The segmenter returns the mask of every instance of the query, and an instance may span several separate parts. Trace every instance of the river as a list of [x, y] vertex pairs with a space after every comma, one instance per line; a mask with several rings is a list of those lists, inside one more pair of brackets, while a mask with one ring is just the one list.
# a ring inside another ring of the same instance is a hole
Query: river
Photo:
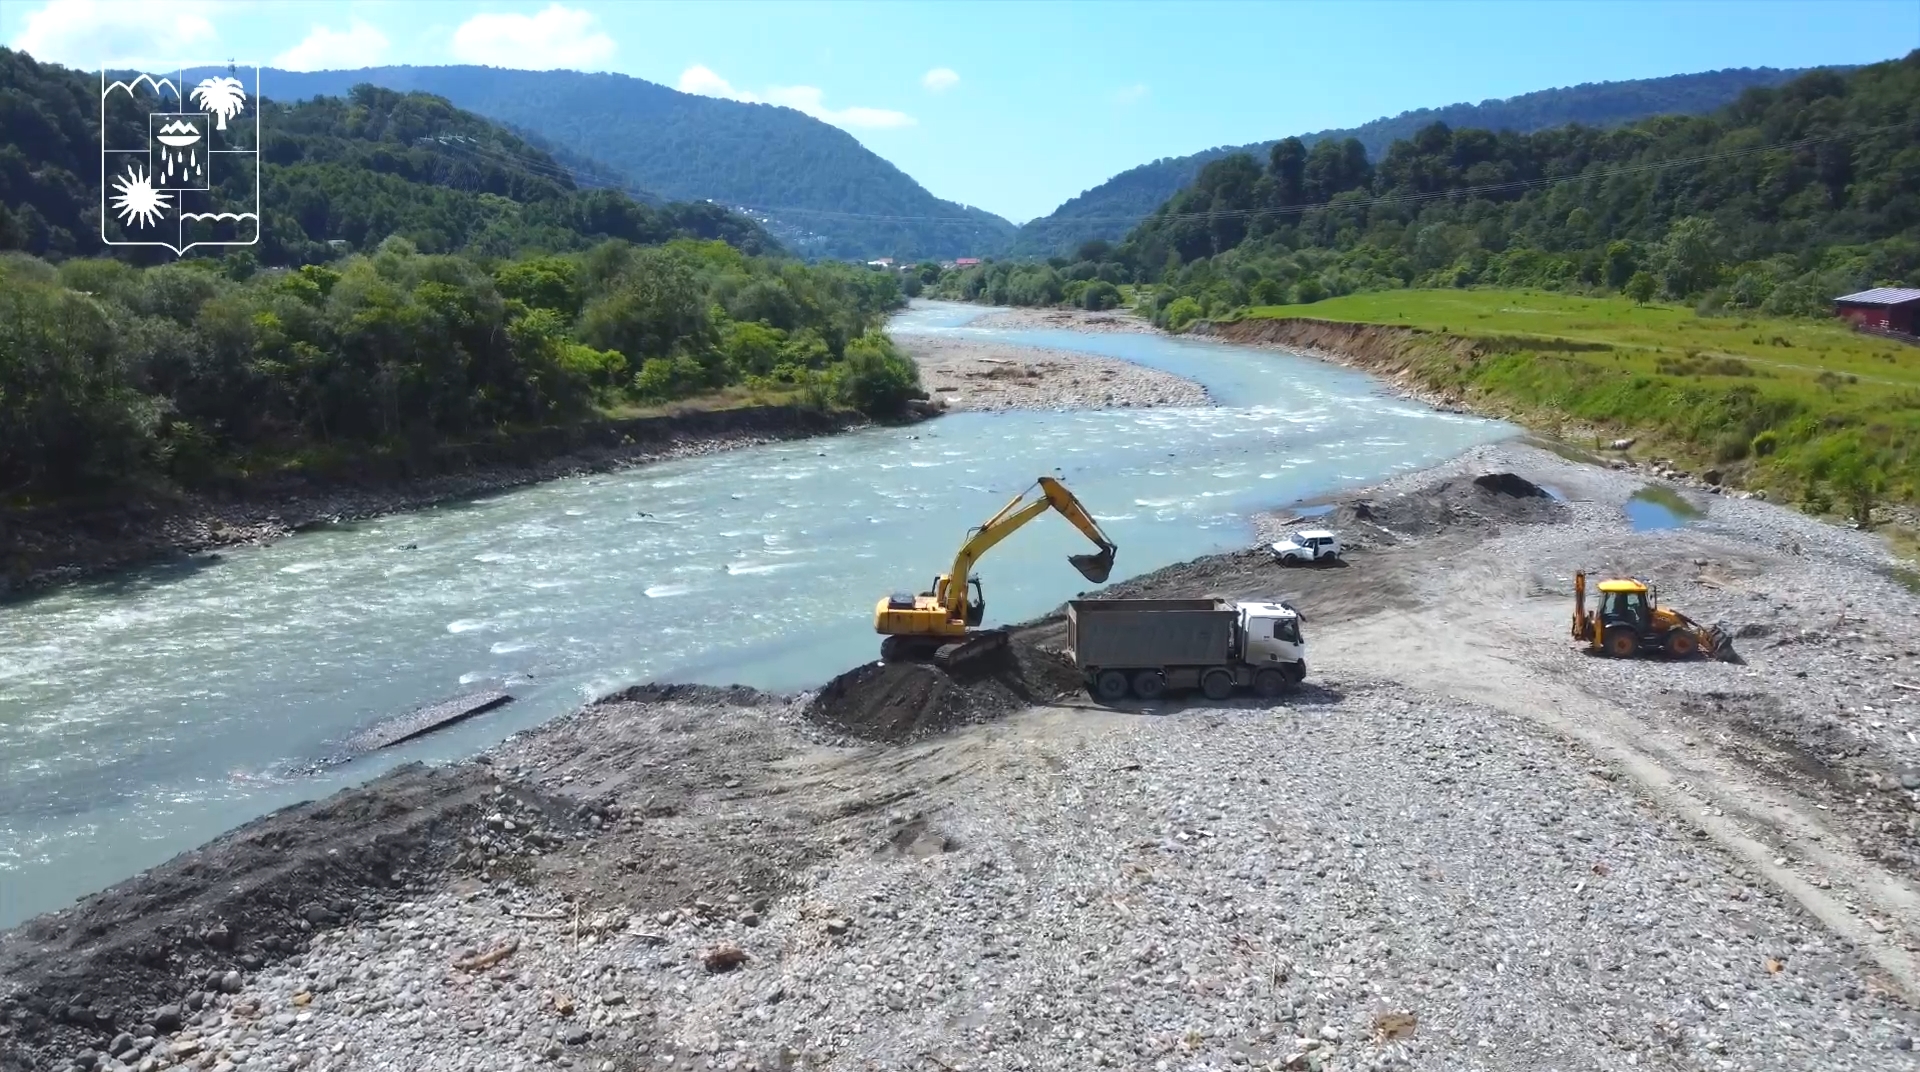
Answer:
[[[185, 565], [157, 568], [0, 608], [0, 928], [63, 905], [280, 806], [326, 794], [408, 760], [449, 761], [629, 683], [661, 678], [799, 690], [877, 654], [871, 607], [887, 591], [921, 588], [948, 563], [963, 534], [1042, 474], [1057, 473], [1087, 503], [1120, 547], [1113, 580], [1249, 542], [1248, 512], [1430, 465], [1514, 429], [1393, 398], [1369, 377], [1310, 359], [1201, 340], [1049, 330], [986, 331], [966, 326], [982, 309], [922, 303], [896, 317], [891, 331], [990, 335], [1000, 341], [1118, 357], [1201, 381], [1220, 404], [1200, 409], [961, 413], [920, 425], [774, 445], [552, 483], [311, 533]], [[1047, 516], [995, 549], [980, 565], [991, 623], [1031, 618], [1085, 587], [1061, 557], [1088, 548], [1062, 519]], [[292, 774], [371, 721], [431, 701], [490, 686], [510, 689], [517, 702], [406, 746], [312, 774]]]

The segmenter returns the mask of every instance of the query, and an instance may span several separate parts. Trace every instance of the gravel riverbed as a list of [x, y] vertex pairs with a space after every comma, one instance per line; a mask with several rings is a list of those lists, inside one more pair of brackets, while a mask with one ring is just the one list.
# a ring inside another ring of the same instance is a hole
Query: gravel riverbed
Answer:
[[1185, 378], [1113, 358], [999, 343], [975, 338], [903, 334], [896, 341], [919, 364], [923, 387], [954, 410], [1079, 409], [1204, 406], [1212, 402], [1204, 387]]

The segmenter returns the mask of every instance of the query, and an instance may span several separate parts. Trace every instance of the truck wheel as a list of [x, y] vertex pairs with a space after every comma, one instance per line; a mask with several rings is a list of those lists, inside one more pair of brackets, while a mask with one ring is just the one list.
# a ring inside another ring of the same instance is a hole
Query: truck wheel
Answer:
[[1307, 671], [1306, 664], [1302, 661], [1287, 665], [1285, 672], [1291, 684], [1297, 685], [1304, 681]]
[[1133, 693], [1143, 700], [1154, 700], [1160, 698], [1166, 690], [1166, 680], [1162, 673], [1156, 670], [1143, 670], [1135, 675], [1132, 682]]
[[1205, 673], [1201, 680], [1201, 687], [1204, 694], [1209, 700], [1220, 701], [1228, 699], [1232, 694], [1234, 686], [1232, 676], [1227, 670], [1215, 669]]
[[1100, 673], [1095, 680], [1095, 695], [1098, 700], [1108, 703], [1118, 702], [1128, 696], [1129, 682], [1124, 674], [1116, 670], [1109, 670]]
[[1285, 692], [1288, 684], [1286, 676], [1279, 669], [1267, 668], [1259, 671], [1255, 674], [1253, 682], [1254, 691], [1259, 697], [1267, 699], [1277, 698]]

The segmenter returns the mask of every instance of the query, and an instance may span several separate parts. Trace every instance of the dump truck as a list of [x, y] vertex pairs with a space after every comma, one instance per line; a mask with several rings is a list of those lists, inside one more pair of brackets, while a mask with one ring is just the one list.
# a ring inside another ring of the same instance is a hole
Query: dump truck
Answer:
[[1110, 704], [1130, 695], [1151, 701], [1171, 692], [1199, 689], [1210, 700], [1223, 700], [1246, 688], [1262, 698], [1275, 698], [1305, 679], [1306, 651], [1302, 628], [1304, 617], [1285, 601], [1232, 601], [1217, 597], [1197, 599], [1084, 599], [1068, 602], [1067, 624], [1068, 646], [1093, 698]]

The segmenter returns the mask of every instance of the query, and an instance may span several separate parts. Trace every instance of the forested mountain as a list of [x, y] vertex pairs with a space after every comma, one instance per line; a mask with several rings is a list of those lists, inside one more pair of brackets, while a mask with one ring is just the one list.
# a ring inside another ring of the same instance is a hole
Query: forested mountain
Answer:
[[[1353, 129], [1329, 130], [1298, 136], [1309, 149], [1320, 141], [1358, 139], [1369, 157], [1377, 160], [1394, 140], [1409, 138], [1431, 123], [1525, 133], [1571, 123], [1603, 127], [1654, 116], [1702, 114], [1729, 104], [1749, 87], [1777, 85], [1807, 72], [1802, 69], [1743, 68], [1649, 79], [1585, 84], [1530, 93], [1511, 98], [1420, 109], [1376, 120]], [[1014, 255], [1044, 256], [1068, 252], [1091, 238], [1117, 239], [1196, 177], [1204, 164], [1240, 152], [1264, 159], [1273, 141], [1235, 147], [1218, 147], [1187, 156], [1163, 158], [1124, 172], [1064, 203], [1054, 213], [1021, 226], [1011, 249]]]
[[562, 149], [605, 162], [638, 187], [672, 198], [713, 201], [754, 210], [787, 245], [805, 254], [834, 257], [940, 258], [984, 253], [1003, 247], [1015, 228], [999, 216], [937, 198], [842, 130], [788, 108], [691, 95], [625, 75], [550, 71], [533, 72], [472, 66], [402, 67], [305, 73], [263, 70], [263, 94], [289, 99], [338, 94], [358, 82], [437, 94], [464, 108], [538, 134]]
[[[771, 395], [892, 413], [915, 390], [913, 367], [874, 329], [904, 299], [894, 273], [755, 254], [775, 248], [754, 224], [713, 204], [645, 206], [614, 190], [575, 190], [566, 170], [523, 140], [438, 98], [359, 85], [346, 97], [264, 105], [263, 240], [225, 256], [118, 249], [108, 258], [99, 240], [99, 85], [94, 78], [0, 50], [0, 493], [9, 505], [164, 481], [193, 486], [258, 471], [430, 449], [440, 444], [595, 418], [604, 408], [653, 403], [744, 385]], [[110, 131], [144, 145], [148, 106], [116, 95], [107, 115]]]
[[[751, 221], [708, 204], [640, 205], [619, 192], [578, 188], [567, 168], [510, 132], [434, 97], [362, 86], [343, 98], [324, 98], [294, 105], [268, 100], [263, 105], [263, 229], [251, 256], [267, 265], [314, 263], [353, 250], [398, 234], [428, 253], [466, 249], [498, 256], [526, 249], [568, 250], [608, 237], [646, 243], [677, 237], [724, 238], [754, 253], [773, 246], [771, 239]], [[99, 105], [97, 76], [37, 63], [23, 53], [0, 48], [0, 246], [53, 257], [100, 252]], [[146, 108], [118, 94], [111, 98], [106, 120], [127, 144], [145, 143]], [[137, 263], [155, 263], [171, 255], [130, 248], [119, 253]], [[251, 184], [251, 176], [241, 172], [227, 181]]]
[[1901, 59], [1841, 73], [1817, 70], [1778, 87], [1751, 89], [1726, 108], [1704, 117], [1665, 116], [1607, 130], [1575, 124], [1527, 134], [1453, 128], [1436, 122], [1389, 146], [1376, 166], [1358, 140], [1277, 143], [1262, 159], [1238, 153], [1206, 164], [1197, 178], [1118, 244], [1086, 243], [1078, 263], [992, 265], [943, 278], [943, 292], [1027, 305], [1107, 294], [1094, 280], [1151, 284], [1150, 311], [1170, 327], [1250, 305], [1292, 304], [1365, 289], [1483, 284], [1614, 290], [1699, 301], [1704, 309], [1741, 308], [1784, 314], [1825, 314], [1831, 296], [1875, 285], [1920, 285], [1920, 50]]

